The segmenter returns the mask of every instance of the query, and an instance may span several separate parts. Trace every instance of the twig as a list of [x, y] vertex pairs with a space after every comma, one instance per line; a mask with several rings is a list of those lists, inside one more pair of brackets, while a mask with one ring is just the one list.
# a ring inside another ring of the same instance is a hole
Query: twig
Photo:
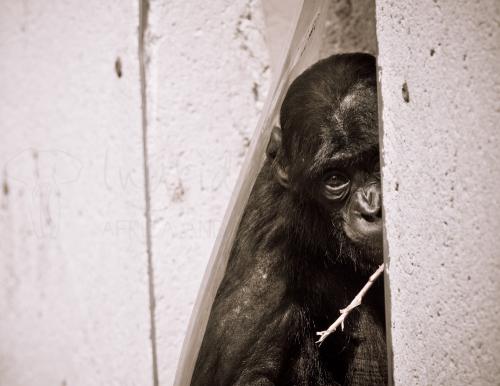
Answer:
[[320, 344], [331, 334], [337, 329], [340, 324], [342, 331], [344, 328], [344, 321], [348, 314], [355, 308], [361, 304], [363, 297], [370, 288], [375, 280], [379, 277], [384, 270], [384, 263], [378, 267], [378, 268], [370, 277], [366, 284], [364, 286], [358, 293], [351, 302], [346, 308], [340, 310], [340, 316], [336, 320], [327, 330], [323, 331], [317, 333], [320, 337], [316, 343]]

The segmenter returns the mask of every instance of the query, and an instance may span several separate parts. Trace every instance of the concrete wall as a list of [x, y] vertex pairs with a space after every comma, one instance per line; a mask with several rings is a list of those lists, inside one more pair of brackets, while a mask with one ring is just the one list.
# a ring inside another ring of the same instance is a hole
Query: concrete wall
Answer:
[[383, 135], [383, 187], [389, 272], [391, 328], [395, 385], [498, 385], [500, 377], [500, 239], [498, 235], [500, 227], [500, 113], [499, 2], [494, 0], [477, 2], [452, 0], [408, 2], [381, 0], [377, 2], [377, 33], [378, 37]]
[[[200, 8], [196, 1], [154, 0], [150, 2], [5, 1], [0, 16], [0, 167], [0, 385], [171, 385], [182, 341], [201, 278], [279, 56], [280, 45], [299, 0], [286, 4], [279, 0], [212, 0]], [[497, 184], [499, 180], [495, 103], [498, 81], [494, 0], [472, 2], [381, 2], [377, 6], [383, 108], [384, 179], [395, 369], [397, 384], [494, 384], [498, 376], [498, 325], [495, 321], [498, 267], [494, 257], [499, 245], [494, 231], [499, 225]], [[360, 50], [375, 52], [374, 0], [338, 0], [331, 3], [323, 56], [336, 52]], [[143, 41], [144, 77], [139, 64], [139, 41]]]
[[[193, 302], [225, 209], [265, 98], [271, 75], [261, 2], [214, 0], [201, 9], [197, 1], [106, 2], [48, 1], [5, 2], [0, 15], [0, 125], [2, 132], [0, 148], [0, 385], [171, 385]], [[141, 78], [140, 56], [146, 73]]]
[[152, 1], [150, 5], [146, 49], [149, 60], [147, 93], [148, 103], [148, 164], [150, 175], [151, 201], [152, 250], [156, 304], [155, 320], [157, 333], [156, 339], [159, 381], [162, 386], [173, 382], [182, 344], [191, 312], [211, 250], [259, 116], [271, 77], [271, 72], [265, 38], [264, 18], [260, 1], [250, 0], [215, 0], [202, 9], [196, 1], [172, 0], [168, 1]]
[[27, 1], [2, 2], [0, 17], [0, 166], [0, 376], [1, 386], [76, 385], [152, 385], [152, 370], [145, 239], [144, 196], [140, 87], [137, 54], [138, 4], [121, 1]]
[[377, 52], [375, 22], [375, 0], [330, 0], [325, 28], [324, 45], [321, 54], [322, 58], [328, 56], [334, 53], [351, 52], [367, 52], [375, 55]]

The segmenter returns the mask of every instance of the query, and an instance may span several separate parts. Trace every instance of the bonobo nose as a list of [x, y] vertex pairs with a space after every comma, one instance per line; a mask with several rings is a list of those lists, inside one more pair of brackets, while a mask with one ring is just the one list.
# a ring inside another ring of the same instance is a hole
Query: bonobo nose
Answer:
[[364, 219], [371, 222], [381, 219], [381, 194], [380, 183], [374, 182], [369, 184], [362, 188], [361, 197], [358, 210]]

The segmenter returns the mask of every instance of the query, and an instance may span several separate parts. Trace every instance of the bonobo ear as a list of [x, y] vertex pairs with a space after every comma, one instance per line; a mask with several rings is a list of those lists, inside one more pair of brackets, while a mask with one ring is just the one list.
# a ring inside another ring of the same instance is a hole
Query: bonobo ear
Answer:
[[287, 171], [278, 162], [274, 162], [280, 149], [282, 145], [282, 132], [280, 126], [274, 126], [272, 130], [269, 142], [266, 150], [266, 154], [269, 159], [272, 163], [275, 170], [275, 175], [279, 183], [287, 189], [289, 185], [288, 175]]
[[268, 158], [272, 161], [275, 159], [278, 152], [281, 146], [282, 142], [282, 137], [281, 128], [278, 126], [274, 126], [271, 132], [271, 134], [269, 142], [266, 150], [266, 154]]

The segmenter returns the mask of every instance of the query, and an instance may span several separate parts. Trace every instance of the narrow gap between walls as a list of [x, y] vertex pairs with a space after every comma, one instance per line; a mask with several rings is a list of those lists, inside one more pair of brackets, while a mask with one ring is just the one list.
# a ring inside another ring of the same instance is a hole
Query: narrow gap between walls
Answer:
[[150, 335], [151, 345], [153, 380], [153, 386], [159, 386], [156, 333], [156, 326], [155, 309], [156, 305], [155, 296], [154, 273], [152, 254], [152, 243], [150, 191], [150, 179], [148, 163], [149, 162], [148, 145], [147, 141], [148, 137], [148, 115], [147, 92], [147, 82], [146, 69], [147, 55], [145, 46], [146, 32], [148, 26], [149, 6], [149, 0], [139, 0], [139, 19], [138, 42], [138, 53], [140, 77], [141, 98], [142, 132], [144, 180], [145, 203], [146, 237], [147, 263], [149, 304], [150, 320]]

